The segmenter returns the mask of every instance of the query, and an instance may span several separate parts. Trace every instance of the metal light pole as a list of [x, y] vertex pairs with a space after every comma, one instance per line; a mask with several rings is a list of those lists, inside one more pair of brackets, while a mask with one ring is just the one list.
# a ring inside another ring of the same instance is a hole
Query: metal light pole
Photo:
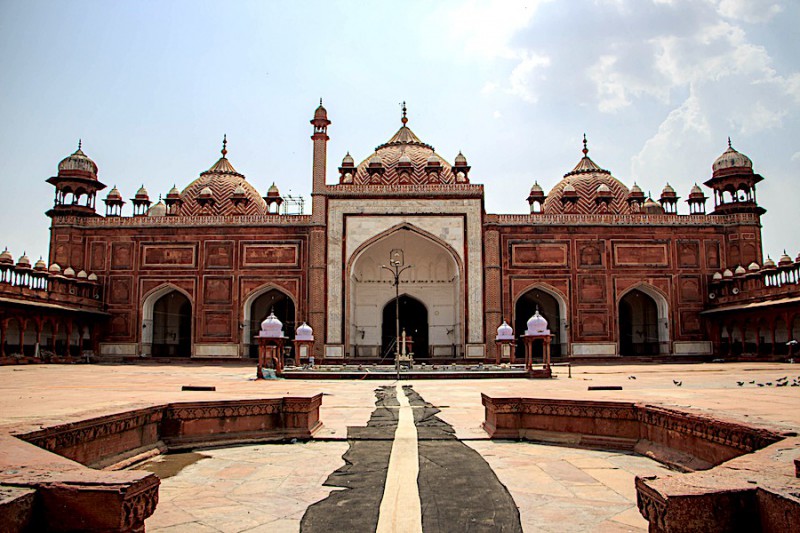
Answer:
[[393, 277], [393, 284], [396, 290], [396, 297], [395, 301], [396, 313], [396, 331], [395, 354], [395, 367], [397, 379], [400, 380], [400, 325], [399, 302], [399, 278], [402, 273], [411, 267], [411, 265], [404, 266], [404, 255], [402, 249], [393, 249], [390, 253], [390, 267], [383, 265], [380, 267], [389, 271]]

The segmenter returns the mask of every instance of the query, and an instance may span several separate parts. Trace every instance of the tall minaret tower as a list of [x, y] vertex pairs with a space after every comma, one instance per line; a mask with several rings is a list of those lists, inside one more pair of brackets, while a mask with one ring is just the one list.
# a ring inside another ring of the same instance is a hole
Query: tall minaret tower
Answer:
[[[327, 216], [326, 175], [327, 143], [329, 139], [326, 127], [331, 123], [327, 117], [327, 112], [321, 103], [314, 113], [314, 118], [310, 121], [314, 129], [311, 138], [313, 142], [312, 193], [312, 227], [310, 231], [309, 254], [309, 266], [307, 282], [308, 290], [308, 304], [306, 317], [301, 317], [318, 333], [319, 337], [327, 340], [326, 307], [326, 290], [327, 240], [326, 224]], [[315, 343], [314, 353], [318, 358], [323, 355], [323, 343]]]
[[319, 107], [315, 110], [314, 117], [310, 122], [314, 126], [314, 131], [311, 137], [313, 144], [313, 165], [312, 176], [313, 180], [312, 193], [312, 221], [316, 223], [325, 223], [325, 189], [326, 175], [327, 143], [329, 139], [327, 132], [327, 126], [331, 124], [327, 117], [327, 112], [322, 103], [321, 98]]

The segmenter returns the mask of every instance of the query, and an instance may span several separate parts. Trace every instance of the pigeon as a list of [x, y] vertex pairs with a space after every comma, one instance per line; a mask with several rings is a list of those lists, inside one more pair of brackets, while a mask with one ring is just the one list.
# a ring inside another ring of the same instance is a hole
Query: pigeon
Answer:
[[788, 377], [786, 376], [779, 378], [775, 381], [784, 381], [788, 379]]
[[637, 379], [636, 376], [632, 375], [630, 376], [628, 376], [629, 381], [630, 380], [634, 380]]
[[744, 382], [742, 381], [737, 381], [737, 385], [741, 387], [742, 386], [744, 385]]
[[788, 381], [784, 382], [778, 383], [777, 382], [776, 387], [783, 387], [788, 385]]
[[762, 387], [765, 385], [761, 383], [756, 384], [759, 386], [757, 387]]
[[752, 384], [755, 384], [755, 380], [753, 380], [748, 383]]
[[766, 382], [767, 387], [768, 386], [772, 386], [772, 382]]
[[682, 386], [682, 381], [678, 381], [673, 379], [673, 383], [677, 386], [679, 387]]

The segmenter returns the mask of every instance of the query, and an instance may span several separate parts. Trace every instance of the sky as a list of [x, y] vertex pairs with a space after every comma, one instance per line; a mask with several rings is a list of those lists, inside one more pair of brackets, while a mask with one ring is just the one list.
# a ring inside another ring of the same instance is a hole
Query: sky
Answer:
[[729, 135], [735, 148], [750, 157], [764, 181], [757, 186], [759, 204], [768, 210], [762, 219], [764, 251], [776, 260], [785, 249], [793, 258], [800, 250], [800, 232], [796, 230], [800, 160], [800, 40], [796, 36], [800, 2], [771, 0], [538, 0], [362, 2], [356, 1], [24, 1], [0, 0], [0, 142], [4, 161], [0, 171], [0, 248], [7, 246], [15, 256], [48, 257], [49, 220], [43, 213], [53, 206], [54, 188], [45, 182], [82, 139], [84, 152], [98, 164], [100, 180], [109, 187], [98, 195], [98, 212], [105, 213], [102, 199], [115, 184], [127, 200], [144, 184], [154, 200], [174, 185], [183, 188], [218, 159], [223, 133], [228, 135], [228, 159], [263, 195], [274, 181], [283, 194], [310, 196], [312, 149], [310, 120], [321, 97], [329, 114], [328, 183], [336, 183], [340, 161], [348, 150], [360, 162], [400, 127], [400, 102], [407, 101], [410, 128], [450, 163], [460, 149], [470, 162], [470, 182], [485, 184], [485, 208], [488, 213], [527, 213], [526, 197], [535, 180], [548, 192], [578, 161], [585, 132], [592, 160], [630, 187], [634, 181], [656, 197], [668, 181], [682, 198], [679, 213], [689, 213], [685, 200], [692, 185], [710, 179], [712, 162], [726, 149]]

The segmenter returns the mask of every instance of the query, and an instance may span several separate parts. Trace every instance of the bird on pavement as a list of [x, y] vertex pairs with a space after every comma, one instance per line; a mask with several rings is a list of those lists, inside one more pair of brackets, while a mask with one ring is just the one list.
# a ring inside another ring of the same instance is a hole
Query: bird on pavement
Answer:
[[741, 387], [742, 386], [744, 385], [744, 382], [742, 381], [737, 381], [737, 385]]
[[680, 387], [682, 385], [682, 381], [678, 381], [673, 379], [673, 383], [677, 386]]

